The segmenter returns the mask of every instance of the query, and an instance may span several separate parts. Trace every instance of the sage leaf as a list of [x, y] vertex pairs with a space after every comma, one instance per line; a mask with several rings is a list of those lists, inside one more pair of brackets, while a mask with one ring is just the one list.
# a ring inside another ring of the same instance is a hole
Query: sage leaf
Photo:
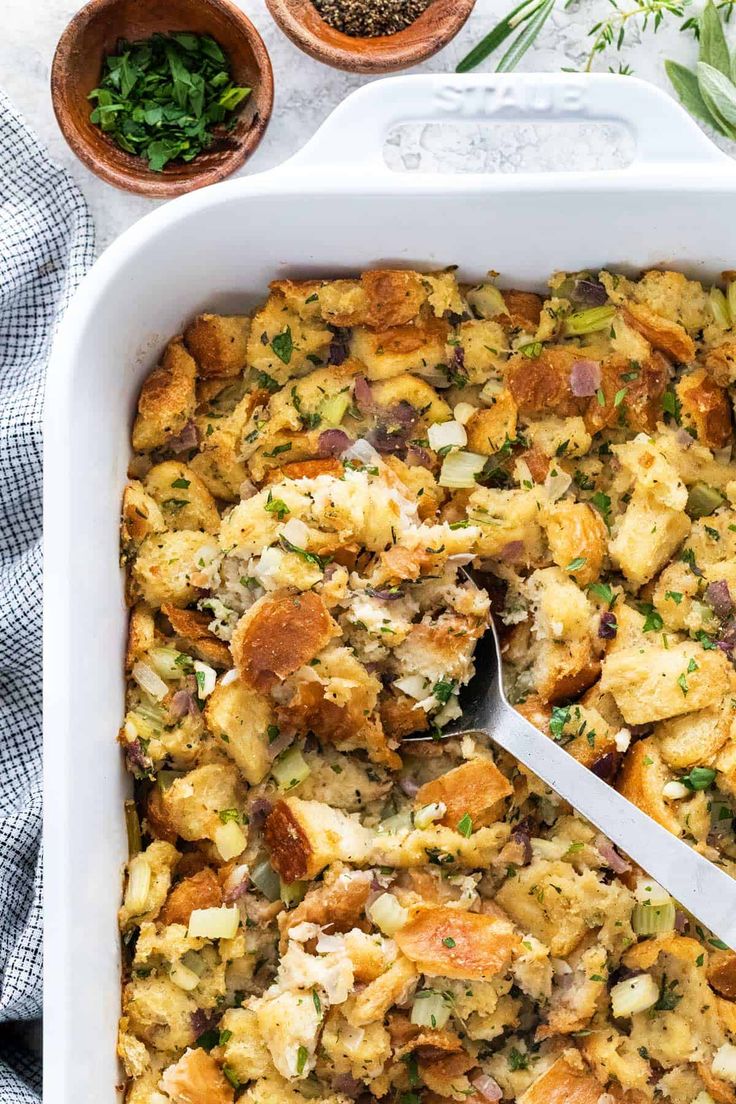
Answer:
[[718, 12], [712, 0], [708, 0], [700, 18], [699, 26], [700, 30], [700, 39], [699, 60], [716, 69], [730, 80], [731, 72], [731, 61], [730, 54], [721, 22]]
[[700, 91], [697, 74], [679, 63], [671, 60], [665, 60], [665, 70], [676, 93], [683, 107], [691, 114], [719, 130], [721, 129], [720, 121], [712, 115]]
[[725, 76], [721, 72], [704, 62], [699, 62], [697, 66], [698, 85], [703, 98], [712, 114], [719, 120], [723, 133], [732, 138], [736, 137], [736, 86]]
[[513, 70], [535, 40], [551, 12], [554, 6], [555, 0], [545, 0], [525, 26], [504, 55], [496, 67], [496, 72], [508, 72]]

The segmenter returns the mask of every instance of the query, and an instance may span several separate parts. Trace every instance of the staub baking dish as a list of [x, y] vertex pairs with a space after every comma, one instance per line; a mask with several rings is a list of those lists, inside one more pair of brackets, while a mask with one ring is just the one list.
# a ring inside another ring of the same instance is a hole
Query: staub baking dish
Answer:
[[[98, 262], [76, 295], [57, 340], [48, 380], [45, 452], [45, 632], [46, 896], [45, 1091], [48, 1102], [112, 1101], [119, 1078], [115, 1049], [119, 996], [119, 948], [116, 915], [126, 843], [121, 804], [128, 786], [114, 738], [123, 709], [122, 658], [126, 618], [118, 559], [119, 502], [127, 465], [130, 420], [140, 384], [168, 336], [201, 309], [245, 310], [269, 280], [288, 276], [337, 275], [386, 264], [428, 269], [457, 262], [464, 279], [479, 279], [492, 267], [516, 287], [535, 287], [540, 273], [607, 264], [616, 267], [671, 265], [704, 279], [734, 265], [736, 238], [732, 230], [736, 177], [734, 169], [669, 97], [634, 78], [526, 75], [507, 77], [414, 76], [378, 82], [356, 92], [334, 113], [300, 154], [276, 170], [188, 195], [154, 212], [123, 235]], [[507, 175], [392, 174], [384, 165], [381, 147], [390, 128], [405, 121], [615, 121], [630, 130], [637, 148], [631, 166], [619, 171]]]

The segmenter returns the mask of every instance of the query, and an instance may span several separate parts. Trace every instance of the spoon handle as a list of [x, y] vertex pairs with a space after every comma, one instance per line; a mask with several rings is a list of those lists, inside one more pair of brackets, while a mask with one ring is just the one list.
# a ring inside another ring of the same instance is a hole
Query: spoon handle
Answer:
[[487, 703], [490, 708], [484, 719], [483, 729], [491, 739], [532, 771], [616, 844], [730, 948], [736, 948], [736, 880], [677, 838], [594, 774], [502, 700]]

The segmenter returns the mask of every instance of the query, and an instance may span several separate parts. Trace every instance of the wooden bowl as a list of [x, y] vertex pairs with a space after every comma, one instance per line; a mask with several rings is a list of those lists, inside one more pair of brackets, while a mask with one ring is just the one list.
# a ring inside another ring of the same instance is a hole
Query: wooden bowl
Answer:
[[310, 0], [266, 0], [269, 11], [286, 35], [306, 53], [317, 60], [337, 68], [365, 74], [382, 74], [406, 68], [427, 59], [446, 45], [459, 31], [467, 20], [475, 4], [475, 0], [434, 0], [417, 20], [401, 31], [389, 36], [375, 37], [353, 37], [336, 30], [323, 20]]
[[[273, 76], [269, 56], [260, 35], [247, 17], [229, 0], [91, 0], [70, 22], [57, 45], [51, 72], [52, 100], [58, 123], [70, 147], [85, 165], [105, 181], [119, 188], [158, 198], [169, 198], [219, 181], [241, 166], [256, 148], [268, 125], [273, 103]], [[121, 150], [89, 117], [93, 106], [86, 96], [99, 84], [104, 57], [113, 52], [120, 37], [132, 41], [148, 39], [154, 32], [186, 31], [211, 35], [226, 52], [235, 83], [253, 88], [229, 135], [189, 163], [170, 163], [160, 173], [149, 170], [145, 160]]]

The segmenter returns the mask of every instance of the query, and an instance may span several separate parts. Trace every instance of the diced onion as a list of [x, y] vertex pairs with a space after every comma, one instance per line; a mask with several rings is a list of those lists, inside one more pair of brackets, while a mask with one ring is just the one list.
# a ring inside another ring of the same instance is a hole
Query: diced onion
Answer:
[[393, 894], [383, 893], [373, 901], [367, 910], [368, 917], [374, 925], [380, 929], [383, 934], [391, 937], [407, 922], [409, 915], [408, 910], [401, 905]]
[[186, 991], [191, 991], [195, 989], [199, 983], [199, 978], [197, 974], [180, 962], [176, 962], [172, 964], [170, 971], [170, 980], [180, 988]]
[[614, 1017], [628, 1017], [647, 1010], [657, 1002], [660, 992], [658, 984], [650, 974], [641, 974], [633, 978], [624, 980], [613, 987], [610, 994], [612, 1010]]
[[148, 694], [157, 701], [161, 701], [168, 694], [168, 686], [148, 664], [138, 660], [134, 665], [131, 673], [133, 678], [144, 692]]
[[553, 466], [545, 479], [544, 486], [546, 496], [551, 502], [555, 502], [565, 494], [572, 482], [572, 477], [565, 471], [557, 467]]
[[568, 851], [570, 846], [569, 842], [560, 840], [532, 837], [530, 840], [533, 856], [547, 860], [557, 860], [562, 858]]
[[640, 935], [649, 935], [662, 934], [673, 931], [675, 927], [675, 907], [673, 902], [661, 905], [637, 904], [632, 911], [631, 923], [634, 932]]
[[634, 892], [638, 902], [653, 905], [663, 905], [671, 902], [670, 894], [658, 883], [649, 877], [639, 878]]
[[689, 796], [691, 792], [681, 783], [677, 781], [670, 781], [664, 785], [662, 793], [665, 798], [671, 800], [681, 800]]
[[214, 842], [223, 860], [227, 862], [242, 854], [246, 846], [247, 840], [242, 828], [236, 821], [231, 820], [217, 827], [214, 834]]
[[184, 672], [181, 663], [182, 653], [176, 649], [168, 647], [151, 648], [146, 655], [151, 666], [162, 679], [178, 680]]
[[429, 684], [429, 680], [420, 675], [411, 675], [395, 680], [394, 685], [400, 691], [416, 700], [420, 700], [426, 696]]
[[461, 448], [467, 444], [467, 434], [463, 425], [456, 421], [451, 420], [440, 423], [435, 423], [428, 428], [427, 435], [430, 447], [435, 451], [442, 449], [455, 447]]
[[621, 728], [614, 736], [614, 741], [616, 745], [616, 749], [621, 753], [627, 751], [630, 745], [632, 736], [631, 731], [627, 728]]
[[718, 489], [699, 480], [689, 488], [686, 509], [687, 514], [692, 518], [700, 518], [712, 515], [725, 502], [725, 498]]
[[736, 1046], [730, 1043], [726, 1043], [719, 1048], [714, 1056], [711, 1068], [714, 1075], [724, 1080], [736, 1083]]
[[444, 487], [454, 489], [472, 488], [476, 486], [476, 477], [484, 468], [487, 458], [482, 455], [466, 451], [450, 452], [444, 459], [439, 478], [439, 484]]
[[206, 699], [214, 690], [216, 685], [217, 675], [215, 669], [202, 661], [196, 660], [193, 665], [197, 684], [199, 699]]
[[421, 830], [428, 828], [433, 823], [442, 819], [447, 811], [446, 805], [440, 801], [423, 806], [414, 813], [413, 819], [415, 827]]
[[181, 960], [184, 966], [194, 973], [200, 978], [207, 972], [207, 966], [199, 952], [191, 950], [183, 954]]
[[411, 814], [408, 810], [385, 819], [379, 824], [378, 831], [382, 833], [395, 834], [404, 831], [411, 830], [412, 826]]
[[299, 904], [303, 899], [306, 893], [307, 883], [300, 881], [296, 881], [290, 884], [280, 881], [280, 898], [287, 908], [292, 908]]
[[728, 302], [722, 290], [716, 287], [711, 287], [709, 294], [709, 300], [714, 319], [721, 326], [727, 329], [731, 327], [731, 319]]
[[192, 938], [221, 939], [232, 939], [236, 935], [240, 922], [240, 912], [237, 906], [223, 906], [217, 907], [193, 910], [189, 920], [188, 935]]
[[131, 915], [138, 915], [145, 910], [151, 883], [151, 867], [145, 855], [141, 853], [132, 858], [128, 865], [128, 882], [125, 897], [125, 906]]
[[468, 422], [478, 408], [471, 403], [461, 402], [454, 407], [453, 414], [455, 421], [464, 427]]
[[311, 769], [298, 748], [290, 748], [275, 761], [271, 769], [271, 773], [281, 792], [286, 792], [294, 788], [306, 779], [311, 774]]
[[442, 993], [431, 990], [423, 990], [415, 995], [411, 1015], [411, 1022], [418, 1026], [440, 1029], [444, 1027], [450, 1017], [450, 1006]]
[[510, 314], [500, 290], [490, 283], [485, 283], [472, 288], [466, 293], [466, 299], [477, 315], [484, 319], [490, 319], [499, 314]]
[[303, 549], [307, 547], [310, 535], [308, 526], [302, 521], [296, 518], [292, 518], [284, 524], [281, 530], [281, 536], [291, 543]]
[[253, 869], [250, 874], [251, 881], [269, 901], [274, 901], [279, 900], [281, 889], [280, 881], [279, 877], [268, 862], [264, 861], [256, 865]]
[[494, 378], [490, 378], [484, 385], [480, 392], [479, 397], [480, 401], [489, 406], [493, 405], [496, 401], [498, 397], [504, 390], [504, 385], [501, 380]]

